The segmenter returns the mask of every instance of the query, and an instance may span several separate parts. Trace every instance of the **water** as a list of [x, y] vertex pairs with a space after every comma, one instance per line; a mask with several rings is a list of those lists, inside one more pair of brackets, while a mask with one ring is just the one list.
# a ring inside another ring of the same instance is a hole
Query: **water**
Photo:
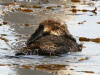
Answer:
[[[71, 2], [71, 0], [40, 0], [1, 0], [0, 3], [0, 75], [100, 75], [100, 49], [99, 43], [93, 42], [92, 41], [88, 42], [84, 41], [86, 42], [79, 41], [79, 37], [94, 38], [99, 38], [100, 36], [100, 24], [97, 22], [100, 22], [99, 18], [100, 16], [100, 1], [98, 0], [82, 0], [79, 2]], [[53, 19], [58, 19], [67, 24], [70, 32], [77, 40], [77, 42], [82, 43], [84, 47], [83, 46], [82, 52], [78, 52], [74, 53], [64, 54], [60, 56], [49, 56], [51, 57], [34, 55], [29, 56], [15, 57], [8, 57], [14, 55], [16, 51], [26, 45], [25, 44], [25, 43], [30, 36], [36, 29], [37, 28], [39, 23], [44, 20], [47, 19]], [[93, 11], [96, 7], [97, 9], [94, 13]], [[71, 11], [74, 9], [75, 9], [75, 11]]]

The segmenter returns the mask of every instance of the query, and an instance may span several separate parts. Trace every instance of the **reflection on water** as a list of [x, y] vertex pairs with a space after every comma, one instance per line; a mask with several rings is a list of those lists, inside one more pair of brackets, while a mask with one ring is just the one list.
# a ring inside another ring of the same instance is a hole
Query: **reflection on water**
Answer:
[[35, 70], [26, 69], [18, 68], [20, 69], [16, 69], [16, 70], [18, 74], [19, 75], [29, 75], [27, 74], [34, 75], [52, 75], [50, 73], [37, 70], [33, 69]]
[[[29, 37], [36, 29], [37, 28], [39, 23], [44, 20], [47, 19], [56, 19], [67, 23], [68, 27], [68, 28], [71, 33], [77, 40], [79, 43], [79, 37], [85, 37], [91, 39], [99, 38], [100, 36], [100, 30], [97, 28], [100, 28], [100, 2], [99, 0], [82, 0], [79, 2], [71, 2], [71, 0], [0, 0], [0, 75], [47, 75], [94, 75], [100, 75], [100, 59], [100, 48], [99, 43], [97, 43], [93, 41], [84, 41], [80, 43], [82, 43], [84, 47], [82, 52], [65, 54], [60, 56], [50, 56], [50, 57], [34, 55], [30, 56], [14, 57], [13, 56], [16, 51], [20, 48], [24, 46], [26, 41]], [[13, 57], [9, 57], [9, 55], [11, 56]], [[96, 13], [93, 12], [95, 11]]]

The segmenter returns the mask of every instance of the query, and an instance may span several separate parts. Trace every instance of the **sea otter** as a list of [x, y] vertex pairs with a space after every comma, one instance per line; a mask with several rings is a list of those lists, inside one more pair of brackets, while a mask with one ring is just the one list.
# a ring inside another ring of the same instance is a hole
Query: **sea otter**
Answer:
[[38, 28], [36, 29], [35, 33], [32, 34], [30, 38], [29, 38], [27, 42], [26, 47], [22, 48], [18, 53], [15, 54], [18, 55], [31, 55], [35, 54], [42, 55], [56, 55], [63, 54], [69, 52], [74, 52], [81, 51], [82, 47], [81, 45], [77, 43], [75, 39], [69, 32], [67, 28], [66, 24], [61, 24], [60, 22], [52, 20], [46, 20], [40, 23]]

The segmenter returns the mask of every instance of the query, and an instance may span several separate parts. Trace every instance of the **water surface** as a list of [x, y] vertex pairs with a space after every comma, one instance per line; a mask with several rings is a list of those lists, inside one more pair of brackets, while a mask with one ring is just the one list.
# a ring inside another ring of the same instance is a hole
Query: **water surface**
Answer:
[[[91, 39], [100, 38], [100, 1], [98, 0], [82, 0], [79, 2], [72, 2], [69, 0], [1, 0], [0, 3], [0, 75], [100, 75], [100, 49], [100, 43], [98, 43], [90, 41], [86, 42], [87, 41], [79, 41], [79, 37], [93, 38]], [[51, 57], [34, 55], [30, 56], [25, 56], [13, 58], [9, 57], [14, 55], [16, 51], [26, 45], [25, 44], [25, 43], [32, 33], [34, 33], [34, 32], [38, 26], [38, 24], [42, 21], [46, 19], [53, 19], [51, 18], [61, 20], [61, 21], [66, 23], [71, 34], [76, 38], [78, 43], [82, 43], [84, 47], [83, 48], [82, 52], [70, 53], [59, 56], [49, 56]]]

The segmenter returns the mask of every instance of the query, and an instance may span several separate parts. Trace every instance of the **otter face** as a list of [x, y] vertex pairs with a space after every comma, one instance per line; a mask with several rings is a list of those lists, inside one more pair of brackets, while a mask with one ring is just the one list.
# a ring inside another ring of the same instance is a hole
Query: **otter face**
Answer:
[[66, 26], [56, 21], [48, 20], [45, 21], [40, 24], [45, 26], [44, 27], [43, 32], [47, 32], [53, 35], [60, 36], [60, 35], [64, 35], [66, 32]]

